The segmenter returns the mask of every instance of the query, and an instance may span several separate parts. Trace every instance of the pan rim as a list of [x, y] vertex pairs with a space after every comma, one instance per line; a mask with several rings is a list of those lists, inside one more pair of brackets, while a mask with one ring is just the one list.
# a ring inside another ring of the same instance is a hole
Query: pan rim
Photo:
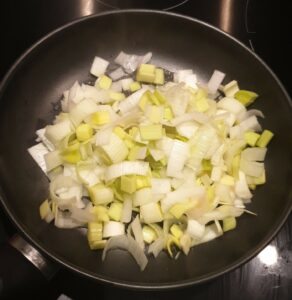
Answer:
[[[118, 287], [123, 288], [139, 290], [164, 290], [169, 289], [184, 288], [207, 282], [231, 271], [246, 263], [257, 255], [263, 248], [269, 244], [278, 233], [286, 221], [292, 210], [292, 199], [289, 199], [289, 194], [287, 195], [288, 201], [287, 208], [277, 223], [269, 231], [273, 234], [268, 234], [257, 247], [247, 253], [239, 259], [228, 265], [229, 266], [196, 278], [197, 279], [189, 279], [172, 282], [156, 283], [143, 283], [126, 281], [118, 279], [112, 279], [107, 276], [102, 276], [71, 263], [50, 251], [39, 242], [33, 236], [26, 228], [25, 224], [18, 220], [13, 211], [7, 204], [8, 202], [5, 196], [0, 195], [0, 202], [3, 206], [4, 210], [15, 226], [30, 243], [47, 256], [54, 261], [74, 272], [91, 279]], [[285, 96], [292, 113], [292, 100], [282, 83], [269, 66], [255, 53], [239, 40], [227, 33], [206, 22], [187, 16], [171, 12], [147, 9], [124, 9], [120, 10], [108, 11], [91, 15], [76, 19], [61, 26], [42, 37], [26, 50], [14, 63], [10, 68], [2, 80], [0, 86], [0, 102], [6, 86], [13, 77], [14, 74], [23, 61], [33, 53], [33, 51], [56, 35], [67, 30], [76, 25], [87, 21], [91, 19], [99, 18], [104, 16], [116, 14], [131, 14], [135, 13], [167, 15], [201, 25], [210, 29], [230, 40], [246, 51], [256, 59], [274, 79]]]

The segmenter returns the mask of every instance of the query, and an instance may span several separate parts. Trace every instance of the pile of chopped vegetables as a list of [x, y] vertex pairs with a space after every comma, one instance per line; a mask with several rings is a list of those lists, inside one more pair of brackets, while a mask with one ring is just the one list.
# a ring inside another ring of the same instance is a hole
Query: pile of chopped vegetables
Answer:
[[49, 178], [49, 197], [40, 206], [40, 215], [47, 223], [54, 221], [55, 226], [62, 228], [86, 227], [89, 246], [92, 250], [103, 249], [103, 260], [108, 250], [119, 248], [128, 250], [143, 270], [148, 260], [145, 253], [152, 253], [156, 258], [163, 249], [176, 259], [181, 252], [188, 254], [191, 247], [211, 240], [236, 227], [236, 218], [247, 212], [246, 205], [252, 198], [251, 190], [266, 182], [264, 161], [268, 144], [274, 134], [268, 130], [262, 130], [257, 117], [264, 117], [261, 111], [247, 108], [258, 96], [255, 92], [240, 89], [236, 80], [222, 85], [225, 75], [216, 69], [207, 84], [200, 83], [192, 70], [180, 70], [172, 73], [149, 63], [153, 54], [148, 53], [144, 56], [131, 55], [121, 52], [112, 64], [99, 57], [95, 57], [90, 71], [97, 79], [93, 85], [76, 83], [65, 92], [61, 104], [62, 110], [55, 118], [53, 124], [36, 131], [38, 144], [27, 149]]

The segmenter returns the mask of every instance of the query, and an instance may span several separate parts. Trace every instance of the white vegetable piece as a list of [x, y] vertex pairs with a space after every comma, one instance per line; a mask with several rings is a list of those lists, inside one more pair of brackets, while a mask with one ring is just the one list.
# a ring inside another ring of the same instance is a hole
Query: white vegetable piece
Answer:
[[109, 239], [103, 251], [102, 258], [102, 260], [104, 260], [108, 251], [111, 250], [118, 249], [127, 250], [133, 257], [136, 261], [139, 266], [142, 272], [145, 268], [148, 262], [148, 260], [144, 252], [139, 246], [137, 242], [130, 236], [122, 235], [118, 236], [115, 236]]
[[171, 190], [171, 184], [169, 179], [165, 178], [152, 178], [151, 181], [151, 189], [153, 194], [165, 194], [170, 192]]
[[56, 146], [60, 141], [68, 135], [73, 132], [71, 122], [68, 120], [64, 120], [66, 121], [63, 121], [54, 125], [48, 125], [45, 130], [45, 136], [50, 142]]
[[189, 145], [186, 143], [178, 140], [174, 140], [171, 152], [170, 153], [167, 166], [166, 175], [170, 177], [176, 177], [180, 176], [180, 175], [185, 163], [189, 157]]
[[119, 68], [118, 68], [110, 73], [109, 76], [110, 77], [115, 81], [121, 78], [126, 75], [126, 74], [121, 67]]
[[195, 220], [188, 220], [187, 226], [187, 230], [186, 230], [189, 235], [194, 238], [199, 239], [204, 235], [205, 230], [205, 226], [201, 224]]
[[142, 95], [144, 94], [147, 89], [148, 88], [141, 88], [141, 89], [135, 92], [129, 96], [125, 99], [120, 102], [119, 107], [120, 110], [123, 114], [135, 108], [138, 104]]
[[46, 138], [45, 134], [46, 128], [43, 128], [38, 130], [37, 129], [36, 133], [38, 137], [37, 140], [39, 142], [41, 141], [47, 148], [50, 152], [51, 151], [55, 150], [55, 146]]
[[152, 189], [150, 188], [142, 188], [134, 193], [133, 201], [133, 205], [135, 206], [139, 206], [147, 204], [154, 201], [155, 199], [153, 198]]
[[114, 236], [123, 235], [125, 232], [125, 226], [123, 223], [114, 221], [110, 221], [105, 223], [104, 222], [103, 231], [103, 238], [113, 237]]
[[74, 125], [77, 126], [88, 116], [98, 110], [98, 107], [96, 103], [91, 99], [85, 99], [83, 100], [71, 109], [70, 114], [70, 118]]
[[90, 71], [91, 74], [97, 77], [98, 77], [106, 72], [106, 70], [109, 64], [109, 62], [104, 59], [100, 57], [96, 56], [93, 61]]
[[245, 199], [249, 199], [253, 196], [252, 195], [249, 189], [246, 181], [246, 177], [244, 173], [241, 171], [239, 171], [239, 178], [237, 182], [236, 180], [235, 187], [235, 192], [237, 197]]
[[48, 172], [59, 166], [63, 164], [63, 161], [60, 155], [60, 154], [59, 150], [54, 150], [56, 151], [52, 151], [45, 154], [44, 156], [46, 167], [47, 172]]
[[174, 73], [174, 82], [175, 82], [179, 83], [184, 82], [185, 78], [189, 75], [192, 75], [193, 74], [193, 70], [189, 69], [185, 70], [179, 70]]
[[143, 220], [143, 222], [148, 224], [155, 223], [163, 221], [163, 216], [160, 208], [158, 204], [159, 203], [150, 203], [143, 205], [140, 207], [140, 211], [141, 217]]
[[41, 143], [39, 143], [35, 145], [29, 148], [28, 147], [28, 152], [43, 171], [45, 173], [47, 172], [47, 168], [46, 163], [44, 156], [48, 153], [48, 149]]
[[137, 215], [133, 222], [131, 224], [131, 228], [134, 235], [134, 237], [137, 242], [141, 248], [142, 250], [143, 248], [144, 251], [145, 245], [143, 237], [142, 228], [140, 220], [139, 215]]
[[212, 75], [209, 81], [207, 86], [210, 94], [214, 94], [216, 93], [218, 89], [225, 77], [225, 74], [223, 72], [216, 70], [215, 70]]

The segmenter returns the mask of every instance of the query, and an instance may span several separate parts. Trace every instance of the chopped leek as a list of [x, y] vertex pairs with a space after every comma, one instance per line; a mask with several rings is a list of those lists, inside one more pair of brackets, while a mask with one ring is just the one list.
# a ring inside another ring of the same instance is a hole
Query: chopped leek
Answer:
[[110, 122], [110, 115], [108, 111], [97, 111], [91, 115], [91, 122], [95, 125], [102, 125], [106, 124]]
[[235, 217], [228, 217], [224, 219], [223, 220], [223, 230], [224, 232], [235, 229], [236, 225], [236, 221]]
[[78, 140], [82, 142], [83, 141], [85, 141], [91, 138], [93, 134], [93, 130], [91, 126], [88, 124], [80, 124], [76, 129], [76, 135]]
[[271, 131], [267, 130], [266, 131], [265, 129], [259, 138], [256, 144], [259, 147], [263, 148], [267, 146], [273, 137], [274, 135]]
[[163, 134], [162, 126], [159, 124], [157, 125], [153, 125], [141, 126], [139, 127], [140, 133], [142, 140], [158, 140], [162, 138]]
[[103, 76], [99, 77], [98, 82], [100, 88], [103, 89], [108, 90], [110, 87], [112, 83], [112, 79], [105, 75], [101, 75]]
[[109, 216], [111, 220], [118, 221], [120, 221], [122, 214], [122, 210], [123, 206], [122, 203], [114, 202], [110, 205], [110, 207], [108, 211], [108, 216]]
[[142, 232], [144, 241], [148, 244], [151, 244], [156, 238], [157, 240], [157, 235], [154, 230], [154, 228], [153, 230], [150, 226], [144, 225], [146, 226], [143, 226]]
[[[146, 266], [145, 243], [149, 244], [149, 251], [156, 258], [163, 249], [176, 259], [181, 250], [187, 255], [192, 247], [216, 238], [236, 227], [236, 218], [245, 213], [254, 214], [245, 208], [252, 199], [254, 189], [266, 182], [265, 162], [267, 147], [273, 136], [271, 131], [262, 129], [258, 119], [265, 117], [258, 109], [248, 110], [248, 106], [259, 96], [255, 92], [239, 89], [236, 79], [222, 86], [225, 74], [215, 69], [211, 79], [203, 86], [192, 69], [179, 70], [173, 73], [173, 82], [166, 82], [165, 71], [150, 63], [152, 52], [143, 56], [131, 55], [121, 52], [114, 61], [121, 66], [113, 71], [107, 70], [109, 62], [99, 57], [95, 57], [89, 73], [97, 77], [93, 85], [76, 82], [63, 95], [61, 102], [62, 111], [56, 116], [52, 124], [36, 131], [38, 144], [27, 150], [49, 178], [49, 198], [39, 206], [40, 217], [48, 223], [54, 220], [55, 227], [64, 228], [87, 227], [87, 239], [91, 250], [104, 248], [103, 260], [108, 250], [119, 248], [128, 250], [138, 263], [142, 271]], [[218, 90], [226, 94], [222, 98]]]
[[134, 82], [130, 84], [130, 91], [133, 92], [137, 91], [137, 90], [141, 89], [141, 86], [139, 82]]
[[253, 103], [258, 96], [256, 93], [250, 91], [244, 90], [239, 90], [234, 94], [234, 98], [238, 100], [240, 102], [245, 106], [247, 106]]
[[94, 204], [95, 205], [106, 204], [112, 202], [114, 199], [114, 197], [112, 189], [103, 185], [104, 184], [97, 184], [97, 185], [90, 187], [88, 187], [88, 192], [91, 200]]
[[154, 65], [148, 64], [141, 64], [137, 71], [137, 73], [136, 77], [137, 81], [152, 83], [154, 82], [155, 78], [155, 72], [156, 68]]

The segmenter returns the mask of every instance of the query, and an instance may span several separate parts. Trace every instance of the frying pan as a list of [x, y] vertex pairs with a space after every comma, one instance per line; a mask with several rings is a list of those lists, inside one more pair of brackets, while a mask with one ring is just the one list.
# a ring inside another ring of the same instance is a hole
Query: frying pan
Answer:
[[[144, 10], [124, 10], [95, 15], [75, 21], [49, 34], [33, 46], [14, 64], [1, 84], [0, 93], [0, 138], [1, 142], [0, 155], [0, 168], [1, 202], [5, 210], [21, 234], [35, 249], [54, 262], [97, 281], [116, 285], [122, 287], [141, 289], [161, 289], [183, 287], [207, 281], [235, 268], [246, 262], [258, 253], [273, 238], [285, 221], [291, 210], [292, 198], [291, 171], [292, 157], [292, 126], [291, 101], [284, 88], [274, 74], [265, 63], [245, 46], [230, 36], [207, 24], [191, 18], [170, 13]], [[271, 129], [276, 135], [270, 146], [266, 160], [267, 183], [256, 190], [255, 195], [249, 209], [257, 213], [257, 217], [245, 214], [238, 219], [237, 229], [213, 241], [193, 248], [188, 256], [180, 255], [177, 260], [170, 259], [166, 253], [161, 253], [157, 259], [150, 258], [147, 268], [142, 273], [128, 252], [118, 250], [110, 252], [106, 260], [102, 263], [100, 251], [90, 251], [83, 229], [65, 230], [59, 229], [40, 220], [38, 209], [40, 204], [48, 195], [48, 180], [27, 152], [27, 148], [34, 144], [36, 130], [51, 122], [59, 108], [59, 101], [63, 91], [69, 88], [76, 79], [83, 83], [93, 81], [93, 77], [88, 73], [93, 58], [96, 54], [110, 61], [122, 50], [129, 53], [143, 54], [149, 51], [153, 52], [153, 64], [171, 69], [179, 69], [192, 68], [203, 82], [209, 79], [214, 69], [220, 70], [227, 74], [226, 82], [236, 78], [242, 88], [255, 91], [261, 96], [253, 106], [263, 111], [265, 118], [261, 122], [264, 128]]]

